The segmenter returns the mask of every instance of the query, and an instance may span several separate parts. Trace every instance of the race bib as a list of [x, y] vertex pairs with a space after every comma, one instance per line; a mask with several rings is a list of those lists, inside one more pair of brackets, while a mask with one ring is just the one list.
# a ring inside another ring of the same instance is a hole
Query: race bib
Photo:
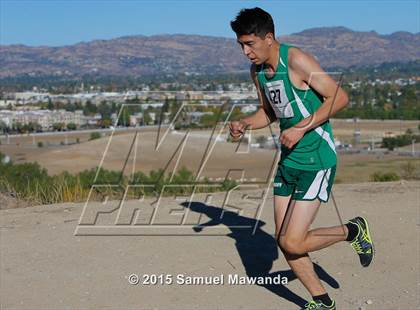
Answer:
[[294, 113], [291, 105], [287, 97], [283, 80], [271, 82], [266, 83], [264, 88], [267, 99], [268, 98], [277, 118], [290, 118], [294, 116]]

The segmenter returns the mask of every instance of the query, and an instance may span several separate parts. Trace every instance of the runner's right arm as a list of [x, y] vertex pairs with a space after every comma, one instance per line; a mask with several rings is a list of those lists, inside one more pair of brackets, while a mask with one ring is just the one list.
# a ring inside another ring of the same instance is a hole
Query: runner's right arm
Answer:
[[250, 70], [251, 77], [256, 87], [260, 105], [259, 109], [255, 113], [250, 116], [243, 119], [239, 121], [233, 121], [229, 124], [231, 136], [235, 139], [239, 139], [245, 132], [246, 129], [260, 129], [266, 127], [276, 120], [276, 118], [269, 104], [265, 95], [261, 91], [256, 74], [256, 67], [253, 63]]

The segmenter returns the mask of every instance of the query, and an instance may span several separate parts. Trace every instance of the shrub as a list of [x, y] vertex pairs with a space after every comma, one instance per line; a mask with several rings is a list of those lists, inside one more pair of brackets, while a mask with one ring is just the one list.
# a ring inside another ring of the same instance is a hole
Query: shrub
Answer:
[[407, 162], [401, 165], [401, 173], [403, 178], [407, 180], [412, 179], [418, 179], [420, 176], [417, 165], [411, 161], [407, 161]]
[[387, 149], [392, 151], [395, 147], [399, 147], [411, 144], [413, 140], [416, 142], [420, 142], [420, 135], [419, 135], [406, 134], [394, 137], [389, 137], [383, 138], [382, 143], [382, 147], [387, 148]]
[[76, 130], [77, 128], [76, 124], [74, 123], [68, 123], [66, 127], [67, 127], [68, 130]]
[[397, 174], [393, 172], [388, 172], [384, 173], [380, 172], [375, 172], [375, 173], [371, 175], [371, 180], [375, 182], [383, 182], [396, 181], [400, 180], [400, 176]]
[[101, 138], [101, 134], [97, 132], [92, 132], [90, 135], [90, 139], [88, 140], [93, 140]]
[[[195, 186], [194, 174], [183, 166], [171, 179], [170, 175], [166, 175], [162, 169], [152, 171], [147, 175], [141, 172], [137, 172], [128, 177], [117, 171], [92, 169], [83, 171], [75, 175], [65, 172], [58, 175], [49, 176], [46, 169], [40, 167], [38, 163], [31, 163], [15, 164], [11, 162], [4, 163], [4, 155], [0, 153], [0, 191], [14, 192], [18, 198], [28, 200], [35, 204], [49, 204], [54, 203], [83, 201], [87, 199], [93, 185], [97, 185], [89, 199], [95, 200], [102, 199], [105, 195], [113, 199], [120, 199], [124, 193], [127, 185], [140, 185], [132, 187], [134, 191], [130, 192], [128, 198], [134, 198], [139, 195], [153, 195], [160, 194], [164, 185], [183, 185], [181, 186], [170, 186], [165, 189], [164, 195], [177, 195], [190, 194], [194, 191], [199, 192], [209, 192], [230, 190], [236, 186], [236, 181], [226, 179], [223, 183], [212, 186]], [[206, 179], [200, 184], [213, 184]]]

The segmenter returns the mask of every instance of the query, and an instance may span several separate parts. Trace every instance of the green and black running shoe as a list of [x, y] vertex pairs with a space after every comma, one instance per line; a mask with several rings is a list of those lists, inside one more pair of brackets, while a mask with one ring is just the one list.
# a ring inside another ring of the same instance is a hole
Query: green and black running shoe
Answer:
[[360, 262], [363, 267], [369, 266], [374, 256], [374, 248], [372, 240], [369, 229], [367, 220], [362, 217], [356, 217], [356, 218], [349, 220], [349, 222], [358, 226], [359, 230], [358, 234], [354, 240], [350, 242], [353, 248], [359, 256]]
[[336, 310], [335, 302], [333, 299], [333, 303], [329, 306], [324, 305], [322, 302], [316, 301], [310, 301], [309, 303], [305, 304], [305, 308], [302, 310]]

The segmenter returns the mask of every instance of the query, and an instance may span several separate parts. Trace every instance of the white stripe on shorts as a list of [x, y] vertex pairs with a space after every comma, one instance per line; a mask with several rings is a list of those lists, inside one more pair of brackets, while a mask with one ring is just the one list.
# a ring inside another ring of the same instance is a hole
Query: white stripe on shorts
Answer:
[[[320, 188], [323, 184], [325, 180], [324, 176], [326, 172], [329, 178], [330, 167], [329, 169], [319, 170], [308, 190], [303, 198], [304, 199], [310, 200], [315, 199], [320, 190]], [[326, 191], [326, 186], [325, 189]]]
[[332, 169], [328, 169], [325, 178], [323, 180], [321, 187], [320, 193], [319, 194], [319, 198], [325, 201], [327, 200], [328, 196], [327, 190], [329, 178], [330, 178], [331, 170]]

